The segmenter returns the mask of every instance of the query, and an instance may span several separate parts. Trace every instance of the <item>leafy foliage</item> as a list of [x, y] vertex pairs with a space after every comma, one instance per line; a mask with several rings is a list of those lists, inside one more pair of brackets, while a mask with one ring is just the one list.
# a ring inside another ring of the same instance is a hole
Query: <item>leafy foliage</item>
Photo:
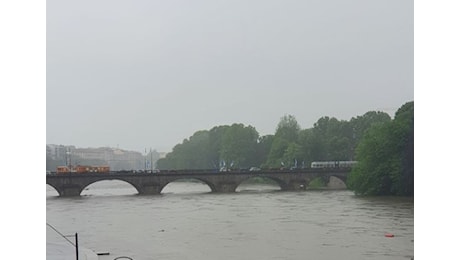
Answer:
[[359, 194], [366, 194], [385, 195], [389, 194], [406, 195], [413, 194], [413, 144], [413, 102], [409, 102], [401, 107], [397, 112], [393, 121], [387, 113], [371, 111], [347, 121], [325, 116], [318, 119], [312, 128], [302, 129], [293, 115], [282, 116], [273, 135], [260, 136], [255, 127], [239, 124], [216, 126], [209, 130], [200, 130], [174, 147], [172, 152], [165, 157], [157, 161], [157, 168], [162, 169], [217, 169], [224, 163], [228, 167], [248, 169], [249, 167], [274, 168], [307, 167], [314, 161], [358, 160], [359, 164], [355, 168], [348, 180], [348, 186]]
[[176, 145], [171, 153], [167, 154], [166, 158], [159, 159], [157, 162], [157, 168], [162, 169], [209, 169], [213, 168], [217, 169], [221, 163], [235, 167], [249, 167], [253, 161], [257, 159], [257, 143], [259, 136], [254, 127], [250, 126], [245, 127], [243, 124], [234, 124], [231, 126], [221, 126], [212, 128], [210, 131], [204, 130], [199, 131], [189, 138], [184, 140], [181, 144]]
[[286, 115], [281, 118], [281, 119], [277, 126], [276, 132], [275, 133], [275, 137], [284, 139], [289, 142], [296, 142], [297, 140], [300, 129], [300, 127], [297, 121], [294, 116], [290, 115]]
[[241, 124], [234, 124], [226, 130], [223, 136], [222, 143], [220, 151], [221, 159], [226, 162], [226, 165], [232, 165], [232, 167], [239, 167], [247, 168], [251, 166], [251, 162], [254, 161], [256, 154], [256, 148], [257, 142], [259, 135], [255, 128], [251, 126], [246, 127]]
[[182, 144], [176, 145], [171, 153], [167, 154], [166, 158], [161, 159], [157, 161], [157, 167], [161, 169], [192, 169], [211, 168], [211, 161], [209, 161], [210, 151], [209, 135], [209, 131], [197, 131], [193, 136], [188, 139], [185, 139]]
[[347, 181], [347, 186], [358, 194], [367, 195], [396, 195], [413, 196], [414, 190], [414, 102], [408, 102], [398, 110], [393, 121], [387, 122], [372, 126], [365, 134], [358, 146], [356, 155], [359, 162], [353, 169]]

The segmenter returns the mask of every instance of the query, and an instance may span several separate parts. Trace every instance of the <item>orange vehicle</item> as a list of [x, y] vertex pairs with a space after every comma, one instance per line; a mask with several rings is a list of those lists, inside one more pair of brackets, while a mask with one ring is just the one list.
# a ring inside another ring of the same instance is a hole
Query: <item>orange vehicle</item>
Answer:
[[63, 173], [70, 173], [70, 170], [68, 166], [57, 166], [57, 172], [58, 174]]
[[97, 170], [97, 172], [104, 173], [109, 173], [110, 171], [110, 167], [108, 166], [96, 166]]
[[78, 166], [74, 166], [70, 170], [68, 166], [58, 166], [57, 169], [57, 173], [70, 173], [70, 172], [79, 174], [84, 173], [109, 173], [110, 171], [110, 167], [108, 166], [88, 166], [76, 165]]

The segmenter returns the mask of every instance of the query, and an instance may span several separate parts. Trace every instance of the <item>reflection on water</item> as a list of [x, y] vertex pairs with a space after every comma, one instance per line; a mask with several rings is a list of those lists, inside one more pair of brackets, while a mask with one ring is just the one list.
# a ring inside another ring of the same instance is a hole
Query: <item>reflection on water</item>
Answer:
[[[109, 251], [111, 256], [101, 256], [100, 260], [106, 260], [125, 255], [137, 260], [144, 259], [325, 259], [410, 259], [413, 254], [413, 199], [399, 198], [358, 198], [348, 191], [316, 191], [282, 192], [277, 185], [245, 184], [239, 186], [236, 193], [222, 194], [211, 193], [209, 186], [195, 182], [176, 182], [166, 185], [161, 195], [139, 196], [133, 186], [121, 181], [104, 181], [90, 185], [78, 198], [59, 198], [53, 188], [47, 186], [47, 221], [63, 233], [79, 233], [80, 245], [98, 251]], [[47, 241], [51, 242], [63, 240], [47, 227]], [[394, 238], [384, 237], [386, 231], [395, 234]]]

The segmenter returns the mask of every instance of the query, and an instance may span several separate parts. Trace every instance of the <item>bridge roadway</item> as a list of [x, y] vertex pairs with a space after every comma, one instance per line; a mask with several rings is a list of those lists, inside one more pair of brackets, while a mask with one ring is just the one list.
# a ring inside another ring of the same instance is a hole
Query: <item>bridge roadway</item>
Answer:
[[282, 190], [286, 191], [305, 190], [313, 179], [320, 177], [327, 183], [332, 176], [339, 178], [345, 183], [348, 174], [352, 168], [304, 168], [306, 169], [286, 170], [235, 171], [219, 172], [215, 170], [192, 170], [170, 171], [164, 171], [157, 173], [140, 173], [122, 172], [100, 173], [83, 173], [61, 174], [47, 174], [46, 179], [46, 183], [51, 186], [63, 197], [75, 196], [79, 196], [84, 189], [91, 184], [99, 181], [110, 180], [118, 180], [126, 182], [132, 185], [140, 195], [159, 194], [167, 184], [178, 180], [189, 179], [199, 180], [209, 186], [212, 192], [235, 192], [236, 188], [245, 180], [256, 177], [260, 177], [267, 178], [276, 182]]

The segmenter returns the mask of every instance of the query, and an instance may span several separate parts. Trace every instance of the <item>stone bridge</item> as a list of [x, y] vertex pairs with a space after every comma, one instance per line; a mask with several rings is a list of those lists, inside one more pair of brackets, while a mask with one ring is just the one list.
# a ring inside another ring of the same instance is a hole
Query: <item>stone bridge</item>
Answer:
[[54, 188], [59, 194], [59, 196], [79, 196], [84, 189], [91, 184], [99, 181], [110, 180], [118, 180], [126, 182], [132, 185], [140, 195], [155, 194], [160, 194], [164, 187], [168, 184], [177, 180], [190, 179], [198, 180], [209, 186], [212, 192], [234, 192], [239, 185], [246, 180], [256, 177], [260, 177], [267, 178], [276, 182], [282, 190], [288, 191], [305, 190], [313, 179], [320, 177], [327, 183], [332, 176], [337, 177], [345, 183], [348, 173], [352, 170], [349, 168], [305, 168], [307, 169], [289, 170], [272, 170], [250, 171], [238, 171], [218, 172], [209, 170], [193, 170], [171, 171], [156, 173], [134, 173], [122, 172], [98, 173], [48, 174], [46, 177], [46, 183]]

